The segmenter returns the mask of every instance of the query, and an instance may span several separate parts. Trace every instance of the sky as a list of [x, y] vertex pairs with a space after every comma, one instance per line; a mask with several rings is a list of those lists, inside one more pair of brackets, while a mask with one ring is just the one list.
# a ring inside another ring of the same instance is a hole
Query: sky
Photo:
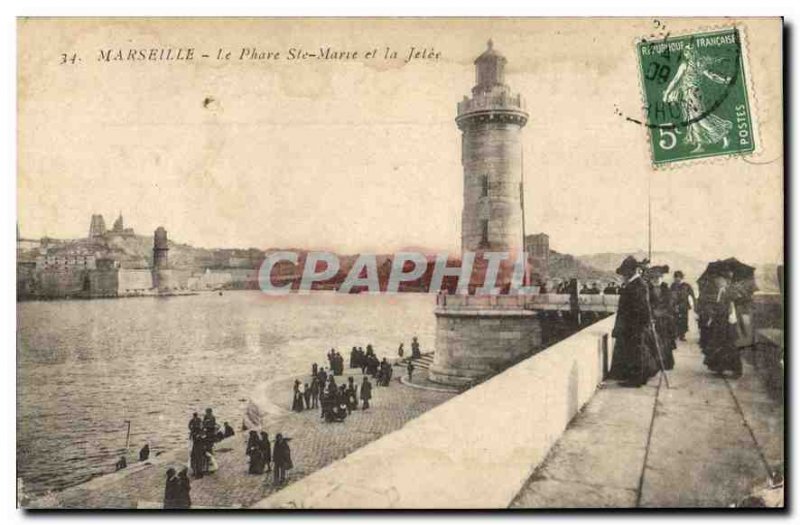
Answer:
[[[459, 251], [462, 196], [460, 133], [454, 122], [457, 103], [474, 85], [474, 61], [492, 37], [496, 49], [507, 57], [506, 81], [525, 98], [530, 118], [522, 132], [527, 233], [548, 232], [554, 250], [576, 254], [632, 251], [647, 248], [647, 200], [651, 194], [654, 250], [680, 252], [705, 260], [733, 255], [751, 263], [778, 262], [783, 259], [783, 205], [781, 24], [779, 20], [523, 19], [301, 20], [297, 19], [121, 20], [21, 20], [18, 37], [18, 224], [23, 237], [85, 237], [92, 213], [102, 213], [109, 227], [120, 211], [137, 233], [148, 235], [163, 225], [173, 240], [206, 247], [286, 247], [384, 253], [408, 247]], [[652, 168], [646, 130], [622, 116], [641, 118], [642, 103], [635, 42], [664, 28], [674, 34], [733, 24], [744, 28], [746, 66], [756, 129], [757, 152], [751, 157], [707, 160], [658, 171]], [[187, 46], [216, 57], [219, 47], [232, 52], [232, 61], [110, 62], [98, 60], [99, 50]], [[348, 61], [284, 60], [290, 48], [314, 51], [327, 46], [340, 50], [397, 50], [398, 58]], [[237, 60], [243, 48], [281, 52], [281, 61]], [[404, 60], [411, 46], [440, 53], [439, 60]], [[60, 65], [61, 53], [81, 60]]]

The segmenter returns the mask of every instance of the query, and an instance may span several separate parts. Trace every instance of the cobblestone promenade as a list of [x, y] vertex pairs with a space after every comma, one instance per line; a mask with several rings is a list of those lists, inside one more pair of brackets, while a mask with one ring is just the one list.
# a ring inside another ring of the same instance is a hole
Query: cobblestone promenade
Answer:
[[[293, 438], [290, 444], [295, 468], [289, 471], [287, 485], [292, 483], [384, 435], [400, 428], [403, 424], [454, 396], [455, 394], [423, 390], [402, 385], [398, 380], [404, 371], [396, 366], [391, 387], [373, 387], [373, 399], [367, 411], [356, 411], [342, 423], [323, 423], [318, 409], [297, 413], [287, 412], [265, 428], [272, 442], [277, 432]], [[97, 478], [89, 482], [46, 497], [35, 502], [33, 506], [71, 508], [161, 508], [166, 468], [187, 463], [189, 449], [163, 454], [148, 464], [134, 464], [124, 471]], [[247, 432], [240, 433], [214, 446], [220, 470], [199, 480], [192, 480], [191, 498], [194, 508], [213, 507], [247, 507], [276, 491], [269, 473], [261, 476], [248, 474], [245, 447]], [[283, 403], [285, 409], [290, 407], [293, 378], [272, 383], [268, 388], [269, 398]], [[343, 378], [337, 376], [337, 384], [346, 381], [346, 375], [354, 375], [357, 384], [361, 383], [361, 373], [353, 374], [348, 370]], [[185, 414], [187, 422], [192, 414]]]

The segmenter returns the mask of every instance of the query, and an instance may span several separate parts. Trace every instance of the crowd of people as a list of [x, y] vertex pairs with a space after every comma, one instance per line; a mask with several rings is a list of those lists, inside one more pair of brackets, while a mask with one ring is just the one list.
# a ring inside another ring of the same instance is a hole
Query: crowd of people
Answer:
[[192, 474], [195, 478], [201, 478], [206, 474], [216, 472], [217, 464], [214, 452], [214, 444], [219, 441], [235, 434], [234, 430], [226, 420], [222, 426], [218, 424], [211, 408], [207, 408], [201, 420], [197, 412], [193, 413], [188, 425], [190, 441], [191, 441], [190, 463]]
[[350, 360], [349, 365], [351, 369], [361, 369], [362, 374], [367, 374], [375, 376], [377, 371], [380, 366], [380, 362], [375, 353], [371, 344], [367, 344], [365, 351], [362, 347], [353, 347], [350, 354]]
[[[312, 363], [310, 380], [304, 383], [298, 379], [294, 380], [292, 410], [298, 412], [306, 410], [320, 408], [321, 419], [327, 422], [343, 422], [354, 410], [358, 410], [360, 400], [362, 410], [368, 409], [372, 394], [372, 383], [369, 378], [375, 379], [378, 385], [388, 386], [391, 379], [391, 365], [384, 359], [379, 362], [371, 345], [367, 345], [366, 352], [359, 347], [353, 347], [350, 362], [351, 368], [360, 368], [364, 375], [360, 387], [356, 384], [353, 376], [347, 377], [347, 381], [337, 385], [336, 376], [343, 375], [335, 366], [327, 370], [323, 367], [318, 367], [317, 363]], [[333, 350], [328, 354], [330, 362], [335, 363], [339, 353]]]
[[672, 284], [664, 283], [664, 277], [669, 271], [669, 266], [651, 266], [647, 260], [640, 262], [630, 255], [622, 263], [616, 272], [626, 280], [621, 289], [616, 321], [612, 334], [616, 341], [609, 377], [619, 381], [622, 386], [639, 387], [661, 370], [671, 370], [675, 363], [673, 352], [677, 349], [676, 341], [685, 341], [688, 330], [689, 311], [693, 308], [697, 311], [700, 334], [700, 345], [705, 356], [705, 365], [714, 373], [732, 372], [732, 378], [740, 378], [742, 371], [741, 359], [736, 345], [742, 310], [748, 309], [755, 286], [751, 278], [734, 283], [731, 266], [710, 264], [708, 269], [698, 282], [700, 286], [700, 297], [696, 298], [693, 287], [684, 280], [682, 271], [674, 271]]
[[187, 509], [191, 508], [191, 499], [190, 495], [191, 485], [188, 473], [188, 468], [184, 467], [177, 474], [175, 468], [169, 467], [166, 473], [166, 480], [163, 507], [166, 509]]
[[[295, 380], [293, 386], [292, 410], [296, 412], [320, 408], [321, 419], [327, 422], [343, 422], [354, 410], [369, 410], [372, 398], [373, 380], [377, 386], [390, 387], [394, 366], [385, 358], [379, 360], [371, 344], [366, 344], [366, 351], [360, 347], [352, 347], [349, 364], [351, 369], [360, 369], [362, 374], [361, 383], [357, 384], [353, 374], [337, 385], [336, 377], [344, 375], [344, 362], [340, 353], [332, 348], [327, 354], [329, 368], [319, 367], [317, 363], [312, 364], [310, 377], [305, 381]], [[177, 509], [191, 507], [190, 491], [191, 487], [189, 474], [198, 479], [217, 470], [218, 466], [214, 453], [214, 444], [236, 433], [226, 420], [220, 427], [211, 408], [207, 408], [202, 418], [195, 411], [188, 424], [191, 447], [189, 467], [177, 472], [175, 468], [168, 468], [164, 499], [164, 508]], [[270, 442], [268, 433], [264, 431], [250, 430], [245, 451], [249, 459], [248, 473], [256, 475], [273, 472], [273, 482], [277, 485], [285, 482], [287, 473], [293, 466], [289, 438], [279, 433], [275, 437], [274, 442]], [[414, 337], [411, 345], [413, 358], [422, 356], [418, 340]], [[149, 445], [140, 452], [140, 457], [149, 457]], [[402, 343], [397, 352], [402, 359], [404, 351]], [[414, 367], [409, 359], [408, 371], [410, 376]]]
[[259, 475], [273, 471], [273, 483], [277, 485], [286, 482], [286, 474], [293, 466], [289, 444], [290, 438], [284, 436], [280, 433], [276, 434], [274, 444], [271, 444], [267, 432], [252, 430], [249, 433], [246, 449], [246, 454], [249, 458], [249, 473]]
[[[167, 468], [163, 508], [168, 509], [182, 509], [191, 507], [191, 484], [189, 476], [189, 469], [194, 478], [199, 479], [205, 475], [216, 471], [218, 467], [214, 453], [214, 444], [226, 438], [235, 435], [235, 431], [226, 420], [220, 427], [211, 408], [207, 408], [202, 418], [195, 411], [188, 424], [189, 436], [191, 444], [189, 467], [184, 467], [178, 472], [173, 467]], [[149, 456], [149, 445], [145, 445], [140, 452], [140, 460], [144, 462]]]
[[[365, 348], [353, 346], [350, 352], [349, 368], [359, 370], [363, 376], [359, 385], [353, 376], [348, 376], [345, 382], [337, 383], [336, 377], [344, 375], [342, 355], [334, 348], [327, 353], [329, 368], [321, 367], [316, 363], [311, 364], [311, 374], [306, 380], [294, 379], [291, 409], [296, 412], [319, 408], [321, 419], [327, 422], [343, 422], [354, 410], [369, 410], [372, 395], [373, 383], [378, 386], [389, 387], [394, 373], [393, 366], [386, 358], [378, 359], [372, 344], [367, 344]], [[411, 345], [412, 359], [421, 357], [421, 350], [417, 337], [413, 337]], [[400, 344], [397, 355], [402, 359], [404, 354], [404, 346]], [[410, 361], [409, 378], [413, 370]]]
[[[218, 425], [212, 409], [207, 408], [202, 418], [195, 411], [188, 424], [191, 447], [189, 467], [184, 467], [178, 472], [172, 466], [166, 470], [166, 481], [163, 505], [164, 509], [183, 509], [191, 507], [191, 492], [190, 471], [192, 477], [198, 479], [218, 470], [218, 465], [214, 453], [214, 446], [217, 442], [235, 435], [235, 431], [226, 420], [222, 426]], [[249, 459], [248, 473], [253, 474], [262, 474], [272, 472], [275, 485], [285, 483], [287, 470], [293, 468], [289, 444], [290, 438], [276, 433], [275, 442], [271, 444], [267, 432], [250, 430], [245, 452]]]
[[[615, 281], [610, 281], [605, 284], [605, 287], [601, 281], [595, 281], [591, 282], [583, 283], [577, 293], [581, 295], [618, 295], [620, 292], [620, 285]], [[578, 285], [576, 280], [566, 280], [556, 280], [549, 284], [545, 281], [539, 285], [539, 293], [574, 294]]]

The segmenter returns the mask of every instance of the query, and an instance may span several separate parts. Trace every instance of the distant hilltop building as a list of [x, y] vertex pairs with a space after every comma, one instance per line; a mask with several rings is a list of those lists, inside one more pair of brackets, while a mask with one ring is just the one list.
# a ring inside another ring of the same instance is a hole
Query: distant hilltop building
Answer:
[[130, 236], [135, 235], [133, 228], [125, 228], [122, 214], [120, 213], [118, 217], [115, 221], [111, 232], [113, 235]]
[[532, 280], [535, 282], [541, 282], [546, 281], [549, 277], [549, 260], [550, 256], [549, 237], [546, 233], [530, 234], [525, 237], [525, 246], [532, 272]]
[[118, 217], [115, 221], [111, 230], [107, 230], [104, 218], [102, 214], [93, 214], [91, 217], [89, 233], [88, 239], [95, 239], [113, 237], [131, 237], [135, 235], [133, 228], [125, 228], [122, 214], [120, 213]]
[[106, 228], [104, 219], [101, 214], [93, 214], [91, 217], [89, 233], [88, 238], [92, 239], [104, 236], [106, 232]]

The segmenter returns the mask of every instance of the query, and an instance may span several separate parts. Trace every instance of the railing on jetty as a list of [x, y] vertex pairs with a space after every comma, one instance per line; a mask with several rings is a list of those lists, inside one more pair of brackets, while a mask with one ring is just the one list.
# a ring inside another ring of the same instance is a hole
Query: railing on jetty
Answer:
[[552, 294], [510, 295], [454, 295], [438, 294], [437, 299], [437, 308], [443, 311], [448, 310], [480, 310], [484, 309], [499, 310], [505, 309], [512, 310], [559, 311], [570, 312], [574, 310], [612, 313], [616, 312], [619, 300], [619, 295], [605, 295], [601, 294], [589, 295]]

